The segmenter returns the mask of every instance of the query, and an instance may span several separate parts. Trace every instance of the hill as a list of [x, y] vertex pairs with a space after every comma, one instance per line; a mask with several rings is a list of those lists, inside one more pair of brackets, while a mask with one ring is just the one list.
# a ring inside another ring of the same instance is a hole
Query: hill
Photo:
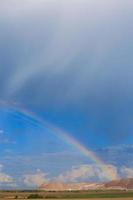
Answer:
[[40, 189], [42, 190], [49, 191], [67, 191], [82, 190], [92, 190], [101, 188], [103, 185], [104, 184], [92, 183], [60, 183], [54, 182], [56, 183], [46, 183], [45, 185], [45, 183], [41, 185]]
[[108, 189], [129, 189], [127, 190], [133, 189], [133, 178], [128, 178], [130, 179], [125, 179], [115, 180], [108, 183], [104, 184], [104, 187]]
[[122, 179], [113, 181], [106, 183], [67, 183], [51, 182], [42, 184], [39, 189], [41, 190], [50, 191], [64, 191], [85, 190], [109, 190], [113, 189], [124, 190], [133, 190], [133, 178], [129, 178], [131, 179]]

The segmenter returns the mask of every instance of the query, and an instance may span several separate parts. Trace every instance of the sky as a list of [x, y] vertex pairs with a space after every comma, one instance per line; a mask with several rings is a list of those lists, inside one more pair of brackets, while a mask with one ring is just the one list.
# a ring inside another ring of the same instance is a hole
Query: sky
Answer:
[[[133, 80], [133, 61], [132, 57], [133, 47], [132, 37], [133, 33], [133, 2], [129, 0], [99, 0], [22, 0], [5, 0], [0, 2], [0, 188], [36, 188], [44, 182], [55, 181], [75, 182], [90, 181], [106, 181], [109, 179], [108, 174], [104, 172], [103, 168], [108, 168], [113, 179], [121, 177], [133, 177], [133, 164], [132, 160], [133, 152], [133, 136], [132, 132], [133, 116], [133, 96], [132, 92]], [[85, 153], [88, 149], [89, 153]]]

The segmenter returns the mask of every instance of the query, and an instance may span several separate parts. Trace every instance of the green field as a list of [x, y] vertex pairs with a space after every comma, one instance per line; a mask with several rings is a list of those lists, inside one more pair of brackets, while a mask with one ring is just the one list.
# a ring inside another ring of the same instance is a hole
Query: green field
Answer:
[[53, 192], [35, 191], [1, 191], [0, 194], [0, 199], [107, 199], [113, 199], [115, 198], [124, 199], [124, 200], [129, 198], [133, 199], [133, 191], [83, 191], [65, 192]]

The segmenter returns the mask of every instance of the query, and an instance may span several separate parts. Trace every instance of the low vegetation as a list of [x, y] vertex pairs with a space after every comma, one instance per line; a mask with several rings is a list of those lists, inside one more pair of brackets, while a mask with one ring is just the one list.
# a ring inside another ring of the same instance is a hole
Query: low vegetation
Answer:
[[38, 194], [31, 194], [26, 198], [29, 199], [43, 199], [44, 197]]
[[36, 199], [93, 199], [97, 198], [98, 199], [115, 198], [121, 199], [123, 198], [127, 198], [131, 197], [133, 200], [133, 191], [115, 191], [111, 190], [113, 191], [73, 191], [69, 192], [65, 191], [59, 192], [54, 192], [36, 191], [1, 191], [0, 194], [0, 199]]

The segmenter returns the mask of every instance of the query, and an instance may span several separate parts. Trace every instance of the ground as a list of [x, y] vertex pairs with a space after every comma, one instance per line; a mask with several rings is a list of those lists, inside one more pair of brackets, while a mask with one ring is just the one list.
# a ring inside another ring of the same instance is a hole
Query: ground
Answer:
[[35, 191], [0, 191], [0, 200], [15, 199], [22, 199], [20, 200], [27, 199], [52, 199], [50, 200], [58, 199], [62, 200], [67, 199], [71, 200], [72, 199], [81, 200], [85, 199], [94, 200], [110, 200], [114, 199], [123, 200], [133, 200], [133, 191], [115, 191], [117, 190], [111, 191], [90, 191], [74, 191], [68, 192], [64, 191], [60, 192], [53, 192], [37, 191], [33, 190]]

